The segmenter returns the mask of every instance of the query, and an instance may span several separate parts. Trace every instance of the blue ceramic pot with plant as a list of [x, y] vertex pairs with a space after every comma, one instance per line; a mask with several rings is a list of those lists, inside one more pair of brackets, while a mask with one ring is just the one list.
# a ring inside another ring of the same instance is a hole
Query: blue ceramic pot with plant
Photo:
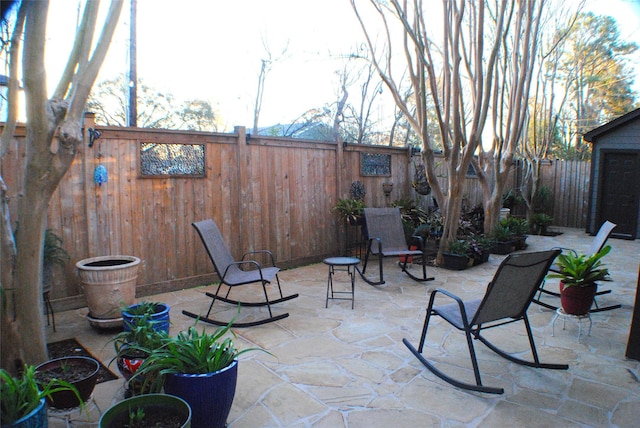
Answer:
[[46, 400], [42, 397], [38, 406], [33, 410], [29, 413], [23, 417], [11, 423], [7, 424], [2, 424], [2, 428], [48, 428], [47, 410], [46, 405]]
[[131, 326], [135, 326], [138, 325], [141, 319], [150, 322], [154, 329], [169, 332], [170, 324], [170, 306], [164, 303], [148, 302], [143, 302], [129, 306], [122, 310], [123, 323], [125, 332], [131, 330]]
[[238, 361], [234, 360], [232, 364], [216, 372], [204, 374], [170, 374], [166, 376], [164, 387], [166, 393], [180, 397], [186, 401], [192, 408], [192, 427], [222, 428], [226, 426], [227, 419], [230, 412], [235, 395], [237, 380]]

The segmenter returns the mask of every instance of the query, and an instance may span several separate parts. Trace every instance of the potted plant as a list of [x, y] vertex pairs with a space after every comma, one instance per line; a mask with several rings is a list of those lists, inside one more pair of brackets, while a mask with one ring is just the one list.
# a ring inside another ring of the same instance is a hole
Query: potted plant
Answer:
[[547, 233], [548, 226], [552, 224], [553, 218], [545, 213], [536, 213], [531, 216], [529, 223], [534, 234], [543, 235]]
[[212, 428], [225, 427], [235, 394], [237, 378], [238, 356], [255, 348], [240, 351], [235, 347], [231, 337], [225, 337], [229, 333], [234, 337], [230, 324], [218, 328], [212, 333], [208, 333], [203, 329], [200, 333], [195, 325], [173, 337], [165, 338], [161, 347], [151, 352], [134, 375], [133, 379], [139, 378], [144, 379], [145, 388], [149, 387], [152, 392], [158, 392], [164, 388], [164, 392], [184, 399], [192, 408], [192, 424], [194, 428], [205, 427]]
[[494, 239], [479, 235], [481, 236], [475, 236], [469, 240], [470, 253], [473, 260], [473, 266], [488, 262], [490, 254], [495, 243]]
[[123, 324], [124, 330], [128, 330], [132, 327], [142, 323], [149, 323], [153, 328], [166, 331], [168, 334], [170, 326], [170, 306], [164, 303], [156, 302], [150, 302], [142, 301], [142, 302], [126, 307], [122, 310]]
[[71, 385], [61, 380], [53, 380], [44, 384], [40, 383], [36, 378], [36, 370], [33, 365], [24, 366], [22, 373], [19, 377], [13, 377], [5, 369], [0, 369], [0, 423], [2, 427], [30, 428], [35, 427], [47, 427], [47, 421], [46, 398], [57, 392], [68, 391], [77, 395], [78, 391]]
[[560, 279], [561, 304], [565, 313], [573, 315], [584, 315], [588, 313], [592, 305], [597, 289], [597, 281], [608, 278], [608, 269], [603, 266], [601, 259], [610, 252], [611, 248], [608, 244], [598, 252], [589, 256], [570, 250], [558, 256], [555, 262], [560, 272], [547, 275], [547, 278], [555, 278]]
[[125, 394], [127, 397], [140, 394], [146, 392], [143, 388], [143, 379], [131, 380], [133, 376], [149, 354], [163, 345], [164, 341], [168, 336], [168, 329], [158, 328], [158, 324], [150, 320], [150, 315], [134, 316], [130, 321], [125, 321], [125, 329], [116, 335], [112, 340], [116, 354], [109, 364], [115, 360], [118, 368], [125, 380]]
[[495, 226], [492, 232], [492, 237], [495, 241], [495, 244], [492, 250], [493, 253], [503, 255], [508, 254], [516, 249], [512, 237], [510, 229], [505, 225], [501, 222]]
[[444, 264], [444, 268], [455, 270], [463, 270], [470, 266], [473, 260], [469, 258], [470, 250], [470, 246], [468, 240], [456, 240], [450, 242], [448, 252], [443, 252]]
[[100, 367], [100, 363], [96, 360], [92, 358], [83, 356], [68, 356], [47, 361], [35, 367], [35, 376], [39, 384], [46, 385], [54, 381], [60, 380], [72, 386], [72, 390], [63, 390], [51, 392], [47, 397], [47, 401], [50, 406], [59, 409], [66, 409], [80, 407], [89, 400], [97, 382]]
[[521, 219], [516, 217], [511, 216], [507, 218], [500, 221], [501, 224], [508, 229], [510, 238], [513, 242], [515, 250], [519, 250], [526, 249], [527, 246], [526, 243], [528, 228], [529, 228], [528, 223], [525, 219]]
[[163, 394], [148, 394], [129, 398], [115, 404], [106, 411], [101, 417], [99, 423], [99, 428], [120, 428], [124, 427], [133, 428], [161, 427], [172, 428], [187, 428], [191, 426], [191, 409], [188, 403], [182, 399], [173, 395]]
[[105, 329], [122, 328], [122, 320], [121, 311], [122, 305], [134, 305], [137, 278], [140, 259], [134, 256], [118, 255], [96, 257], [80, 260], [75, 264], [82, 283], [89, 310], [88, 320], [91, 326], [98, 329]]
[[350, 226], [359, 225], [363, 224], [364, 219], [363, 215], [363, 211], [366, 206], [363, 200], [350, 198], [343, 199], [339, 199], [336, 205], [331, 209], [339, 213], [341, 219], [344, 219]]

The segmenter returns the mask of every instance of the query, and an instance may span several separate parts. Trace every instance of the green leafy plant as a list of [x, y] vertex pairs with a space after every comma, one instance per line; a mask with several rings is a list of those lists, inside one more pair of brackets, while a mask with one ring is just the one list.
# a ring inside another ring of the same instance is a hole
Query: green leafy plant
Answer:
[[70, 256], [64, 248], [62, 238], [57, 235], [52, 229], [48, 229], [45, 231], [44, 244], [44, 250], [43, 257], [44, 265], [52, 266], [56, 265], [64, 269], [65, 264], [70, 260]]
[[48, 397], [57, 392], [68, 391], [72, 391], [77, 397], [79, 402], [81, 401], [79, 393], [76, 388], [66, 381], [54, 379], [44, 384], [37, 380], [35, 366], [29, 365], [25, 365], [24, 369], [20, 377], [13, 377], [5, 369], [0, 369], [0, 420], [3, 425], [12, 423], [17, 420], [24, 417], [37, 408], [42, 399]]
[[507, 242], [512, 239], [512, 235], [509, 227], [499, 222], [493, 229], [492, 234], [492, 238], [499, 242]]
[[207, 333], [204, 328], [200, 333], [194, 324], [185, 331], [179, 333], [174, 337], [167, 336], [160, 347], [152, 351], [142, 364], [132, 379], [144, 379], [146, 390], [147, 386], [151, 392], [159, 392], [162, 388], [166, 374], [204, 374], [216, 372], [225, 368], [232, 364], [237, 357], [246, 352], [254, 350], [260, 350], [260, 348], [251, 348], [239, 351], [235, 346], [232, 339], [236, 337], [230, 324], [219, 327], [212, 333]]
[[610, 252], [611, 248], [608, 244], [598, 252], [589, 256], [571, 250], [559, 255], [556, 260], [556, 264], [559, 269], [559, 273], [550, 273], [546, 278], [556, 278], [561, 280], [565, 288], [573, 286], [584, 287], [589, 286], [598, 281], [608, 277], [608, 269], [603, 266], [601, 259]]
[[549, 225], [551, 225], [553, 218], [547, 214], [543, 213], [534, 213], [531, 217], [529, 222], [531, 226], [535, 233], [544, 234]]
[[346, 220], [350, 223], [356, 223], [358, 218], [362, 216], [366, 207], [366, 205], [363, 200], [345, 198], [347, 199], [339, 199], [336, 205], [332, 209], [332, 211], [337, 211], [342, 219]]
[[141, 426], [145, 416], [145, 413], [143, 408], [139, 407], [134, 410], [130, 408], [129, 411], [129, 422], [126, 426], [126, 428], [135, 428]]
[[527, 220], [518, 218], [511, 216], [500, 221], [500, 224], [508, 229], [510, 236], [521, 236], [525, 235], [528, 231], [528, 224]]
[[123, 310], [125, 310], [132, 315], [141, 317], [146, 316], [150, 317], [155, 313], [159, 312], [160, 304], [156, 302], [149, 302], [143, 301], [138, 304], [124, 307]]
[[109, 364], [119, 357], [130, 357], [134, 356], [143, 357], [149, 355], [152, 351], [161, 347], [168, 336], [167, 332], [163, 330], [155, 328], [152, 321], [148, 315], [133, 319], [133, 322], [128, 323], [129, 330], [120, 332], [112, 339], [116, 355]]
[[470, 243], [465, 240], [454, 240], [449, 243], [449, 249], [446, 253], [457, 255], [469, 255], [471, 250]]

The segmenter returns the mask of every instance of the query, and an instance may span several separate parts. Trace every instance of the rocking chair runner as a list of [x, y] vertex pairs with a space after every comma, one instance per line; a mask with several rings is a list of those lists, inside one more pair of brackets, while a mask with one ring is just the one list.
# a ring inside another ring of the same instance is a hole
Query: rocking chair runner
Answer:
[[[183, 314], [211, 324], [223, 326], [228, 325], [229, 321], [220, 321], [209, 318], [214, 302], [218, 300], [228, 303], [248, 307], [267, 306], [269, 313], [269, 318], [256, 321], [234, 323], [233, 327], [249, 327], [279, 320], [288, 317], [288, 313], [275, 316], [272, 314], [271, 305], [286, 301], [298, 297], [298, 294], [283, 296], [278, 276], [279, 268], [275, 266], [274, 258], [271, 252], [267, 250], [252, 251], [244, 254], [241, 261], [234, 260], [214, 220], [209, 219], [193, 223], [220, 278], [220, 282], [215, 294], [207, 292], [207, 296], [213, 299], [205, 316], [183, 310]], [[248, 302], [233, 300], [228, 298], [232, 287], [260, 282], [264, 293], [265, 301], [257, 302]], [[263, 267], [257, 261], [245, 258], [256, 253], [267, 254], [273, 266]], [[271, 283], [275, 278], [280, 297], [274, 300], [269, 299], [266, 286]], [[229, 287], [224, 297], [219, 294], [223, 283]], [[242, 270], [246, 268], [251, 270]]]
[[[365, 208], [364, 213], [368, 238], [367, 249], [361, 275], [366, 282], [372, 285], [380, 285], [385, 283], [383, 272], [383, 258], [393, 256], [420, 256], [421, 260], [422, 276], [415, 276], [407, 269], [408, 257], [404, 257], [400, 265], [403, 272], [416, 281], [426, 281], [433, 280], [433, 277], [427, 277], [426, 268], [426, 261], [424, 255], [424, 240], [418, 236], [413, 237], [418, 245], [418, 249], [414, 250], [408, 249], [405, 237], [399, 208]], [[371, 280], [364, 275], [371, 255], [377, 255], [379, 264], [379, 280]]]
[[[593, 240], [586, 254], [591, 255], [600, 251], [606, 243], [612, 231], [617, 225], [609, 221], [605, 221], [601, 226]], [[557, 310], [558, 307], [541, 300], [543, 294], [549, 295], [560, 298], [560, 293], [545, 289], [545, 281], [543, 281], [539, 287], [537, 297], [533, 298], [533, 302], [548, 309]], [[594, 297], [594, 302], [595, 308], [590, 310], [591, 313], [604, 311], [621, 308], [620, 304], [603, 307], [599, 306], [596, 299]], [[549, 268], [549, 272], [560, 273], [559, 266], [553, 265]], [[597, 291], [596, 296], [598, 296], [611, 293], [611, 289]], [[560, 248], [559, 250], [576, 252], [574, 249]]]
[[[527, 310], [537, 289], [560, 250], [515, 254], [510, 255], [502, 262], [482, 299], [465, 301], [445, 290], [439, 289], [431, 293], [418, 350], [405, 338], [403, 342], [422, 364], [437, 376], [456, 387], [480, 392], [500, 394], [504, 392], [503, 388], [484, 386], [482, 382], [472, 339], [477, 339], [499, 355], [513, 362], [537, 368], [560, 369], [567, 370], [569, 365], [540, 363], [527, 314]], [[476, 383], [472, 384], [457, 380], [441, 371], [425, 358], [422, 354], [429, 324], [433, 315], [438, 315], [455, 327], [465, 333]], [[482, 330], [499, 326], [522, 320], [524, 322], [531, 350], [533, 361], [518, 358], [498, 348], [481, 334]], [[453, 299], [453, 303], [435, 306], [436, 297], [441, 295]]]

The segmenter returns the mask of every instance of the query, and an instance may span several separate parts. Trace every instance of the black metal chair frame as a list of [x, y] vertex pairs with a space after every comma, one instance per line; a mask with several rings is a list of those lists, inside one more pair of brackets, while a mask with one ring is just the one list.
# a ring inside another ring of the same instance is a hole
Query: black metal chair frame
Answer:
[[[414, 280], [421, 282], [433, 280], [435, 277], [427, 277], [426, 260], [424, 256], [424, 240], [419, 235], [411, 238], [416, 242], [418, 249], [412, 251], [407, 247], [399, 208], [365, 208], [364, 213], [368, 238], [366, 252], [362, 270], [358, 271], [363, 279], [371, 285], [380, 285], [385, 283], [384, 276], [383, 261], [384, 257], [399, 257], [404, 256], [404, 260], [399, 263], [401, 270]], [[379, 279], [369, 279], [365, 275], [369, 260], [372, 255], [378, 257], [379, 273]], [[408, 261], [411, 256], [420, 257], [421, 261], [422, 276], [416, 276], [407, 269]], [[383, 217], [388, 220], [386, 224], [381, 224], [373, 218]]]
[[[486, 393], [503, 394], [505, 389], [483, 385], [472, 339], [478, 339], [494, 352], [512, 362], [530, 367], [566, 370], [569, 365], [541, 363], [539, 359], [527, 314], [527, 310], [536, 291], [554, 259], [559, 254], [560, 249], [541, 252], [514, 254], [510, 255], [503, 261], [489, 285], [483, 299], [464, 301], [447, 290], [437, 289], [430, 296], [419, 345], [417, 349], [405, 338], [403, 342], [422, 364], [438, 377], [458, 388]], [[430, 320], [433, 315], [438, 315], [465, 334], [475, 378], [475, 384], [463, 382], [452, 377], [437, 368], [423, 356], [423, 351]], [[533, 361], [518, 358], [500, 349], [481, 334], [483, 330], [508, 324], [523, 320], [527, 334]], [[435, 306], [436, 296], [444, 296], [453, 299], [454, 303]], [[526, 268], [531, 270], [521, 276], [513, 273]], [[503, 274], [507, 279], [502, 279]]]
[[[294, 299], [298, 294], [283, 296], [278, 274], [279, 270], [276, 266], [273, 254], [267, 250], [258, 250], [245, 253], [240, 261], [234, 261], [227, 247], [217, 226], [213, 220], [209, 219], [192, 224], [198, 233], [217, 272], [220, 280], [215, 294], [208, 292], [204, 293], [212, 300], [206, 315], [202, 316], [189, 311], [183, 310], [184, 315], [215, 325], [224, 326], [228, 325], [230, 321], [222, 321], [209, 318], [211, 311], [216, 300], [242, 307], [256, 307], [267, 306], [269, 314], [268, 318], [250, 322], [234, 322], [232, 326], [240, 328], [250, 327], [280, 320], [290, 316], [286, 313], [274, 316], [272, 312], [271, 305]], [[265, 300], [257, 302], [251, 302], [229, 299], [230, 290], [234, 287], [254, 283], [261, 283]], [[257, 261], [246, 257], [266, 253], [272, 266], [264, 267]], [[275, 279], [280, 297], [270, 300], [267, 291], [267, 287], [270, 283]], [[229, 287], [224, 297], [219, 294], [223, 284]]]
[[[600, 251], [606, 243], [612, 231], [617, 225], [609, 221], [605, 221], [601, 226], [598, 232], [594, 238], [586, 254], [594, 254]], [[559, 307], [543, 301], [541, 299], [543, 294], [544, 294], [560, 298], [560, 293], [545, 288], [545, 282], [544, 280], [538, 289], [537, 297], [534, 296], [533, 303], [554, 311], [558, 309]], [[593, 313], [622, 308], [620, 304], [601, 307], [599, 305], [596, 298], [594, 298], [594, 307], [590, 309], [589, 313]], [[596, 297], [602, 295], [609, 294], [613, 291], [610, 289], [600, 290], [596, 292]], [[549, 270], [551, 272], [560, 273], [559, 267], [552, 265]], [[562, 248], [556, 248], [563, 251], [569, 251], [578, 254], [574, 249]]]

